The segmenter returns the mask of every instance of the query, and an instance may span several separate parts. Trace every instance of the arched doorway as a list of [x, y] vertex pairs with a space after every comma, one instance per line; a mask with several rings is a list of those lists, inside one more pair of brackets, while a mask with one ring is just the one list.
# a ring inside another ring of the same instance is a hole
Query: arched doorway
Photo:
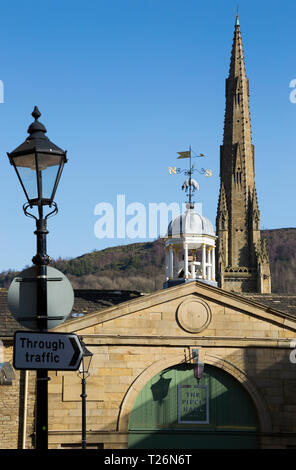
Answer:
[[254, 448], [258, 447], [257, 433], [259, 428], [256, 410], [252, 400], [243, 386], [233, 377], [223, 370], [206, 363], [202, 378], [198, 383], [193, 374], [193, 365], [181, 364], [166, 369], [159, 373], [149, 380], [139, 393], [134, 403], [129, 420], [129, 448], [172, 449], [191, 449], [198, 448], [202, 449], [219, 448]]

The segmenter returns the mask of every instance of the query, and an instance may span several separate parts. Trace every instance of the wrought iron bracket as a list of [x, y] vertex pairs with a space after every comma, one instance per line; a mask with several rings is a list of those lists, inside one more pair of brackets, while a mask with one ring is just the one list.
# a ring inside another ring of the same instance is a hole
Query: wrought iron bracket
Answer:
[[29, 203], [25, 203], [23, 206], [23, 210], [25, 215], [28, 217], [34, 218], [36, 221], [36, 222], [40, 220], [47, 220], [48, 218], [53, 216], [57, 214], [58, 212], [58, 207], [57, 205], [54, 201], [49, 205], [50, 209], [53, 205], [53, 210], [48, 213], [43, 219], [43, 217], [41, 218], [36, 217], [35, 215], [28, 211], [29, 207], [31, 209], [33, 209], [33, 206]]

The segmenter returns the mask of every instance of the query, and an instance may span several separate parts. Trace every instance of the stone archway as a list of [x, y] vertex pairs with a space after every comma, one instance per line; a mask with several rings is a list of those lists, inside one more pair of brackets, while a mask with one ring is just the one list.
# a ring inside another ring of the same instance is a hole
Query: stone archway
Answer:
[[[223, 370], [237, 380], [248, 393], [252, 401], [257, 412], [260, 433], [266, 433], [271, 432], [271, 421], [268, 409], [264, 400], [256, 389], [256, 388], [244, 371], [240, 369], [230, 362], [218, 356], [202, 351], [201, 360], [206, 364], [212, 365]], [[155, 375], [168, 368], [182, 364], [184, 364], [184, 354], [179, 354], [168, 357], [154, 363], [142, 372], [133, 383], [127, 392], [122, 403], [118, 421], [118, 431], [128, 433], [128, 426], [131, 412], [136, 398], [142, 389]]]

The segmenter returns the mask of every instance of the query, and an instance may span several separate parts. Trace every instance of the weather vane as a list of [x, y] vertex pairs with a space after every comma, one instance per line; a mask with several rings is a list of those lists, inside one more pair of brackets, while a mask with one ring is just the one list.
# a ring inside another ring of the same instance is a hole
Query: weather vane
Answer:
[[190, 158], [189, 169], [185, 169], [177, 168], [176, 166], [172, 167], [168, 167], [169, 171], [169, 174], [180, 174], [184, 173], [187, 177], [185, 181], [182, 186], [182, 190], [185, 190], [186, 193], [188, 193], [188, 202], [191, 208], [193, 207], [192, 196], [195, 190], [199, 190], [199, 186], [197, 181], [191, 177], [196, 170], [201, 174], [203, 174], [208, 177], [212, 176], [212, 171], [208, 169], [201, 168], [201, 170], [196, 169], [192, 163], [192, 158], [204, 158], [205, 156], [203, 153], [192, 155], [192, 150], [190, 146], [188, 151], [178, 152], [177, 153], [179, 156], [176, 158], [179, 159]]

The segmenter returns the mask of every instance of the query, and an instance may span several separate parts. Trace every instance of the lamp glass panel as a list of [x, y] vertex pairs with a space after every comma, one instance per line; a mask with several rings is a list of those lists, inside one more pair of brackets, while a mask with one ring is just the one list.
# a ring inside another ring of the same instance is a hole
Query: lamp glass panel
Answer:
[[62, 156], [58, 155], [54, 155], [38, 153], [37, 157], [38, 161], [38, 176], [40, 180], [41, 196], [44, 199], [52, 199], [52, 195], [60, 165], [62, 160]]
[[52, 193], [56, 179], [58, 171], [58, 167], [52, 166], [38, 172], [38, 177], [40, 181], [41, 195], [42, 199], [51, 199]]
[[[28, 200], [36, 199], [39, 197], [42, 199], [52, 199], [52, 195], [56, 180], [60, 165], [62, 161], [62, 156], [53, 154], [37, 153], [38, 166], [38, 170], [37, 172], [35, 154], [30, 154], [14, 158], [14, 162], [28, 196]], [[39, 180], [40, 194], [38, 196], [38, 182]]]
[[86, 374], [88, 373], [89, 369], [93, 354], [91, 353], [86, 353], [88, 354], [83, 353], [82, 359], [79, 368], [79, 372], [82, 374]]
[[35, 169], [32, 169], [28, 167], [19, 166], [17, 169], [20, 178], [27, 194], [29, 200], [34, 199], [38, 197], [38, 191], [36, 173]]

